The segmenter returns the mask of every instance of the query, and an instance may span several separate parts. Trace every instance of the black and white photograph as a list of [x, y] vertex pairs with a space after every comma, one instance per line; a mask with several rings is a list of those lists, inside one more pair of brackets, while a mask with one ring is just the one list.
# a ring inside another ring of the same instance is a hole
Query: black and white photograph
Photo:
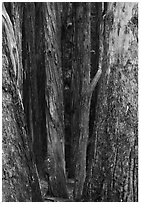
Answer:
[[138, 195], [139, 180], [138, 175], [138, 16], [139, 2], [60, 2], [38, 2], [20, 1], [18, 2], [1, 2], [2, 16], [1, 20], [2, 34], [1, 40], [2, 54], [1, 58], [2, 62], [2, 141], [2, 166], [2, 202], [139, 202]]

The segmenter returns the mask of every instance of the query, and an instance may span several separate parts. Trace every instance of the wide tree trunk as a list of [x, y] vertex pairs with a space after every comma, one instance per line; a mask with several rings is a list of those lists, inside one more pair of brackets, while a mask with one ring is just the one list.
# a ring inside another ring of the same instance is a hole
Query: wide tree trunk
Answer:
[[[20, 98], [23, 103], [28, 132], [31, 137], [30, 144], [32, 156], [35, 160], [40, 179], [40, 185], [44, 184], [43, 194], [49, 193], [55, 196], [68, 197], [68, 194], [66, 186], [65, 165], [64, 144], [64, 118], [63, 95], [62, 81], [61, 58], [61, 4], [53, 3], [5, 3], [9, 15], [8, 19], [10, 22], [10, 33], [8, 33], [9, 50], [11, 59], [16, 77], [16, 87], [20, 94]], [[15, 48], [11, 48], [14, 43]]]
[[37, 172], [37, 171], [32, 151], [32, 144], [30, 135], [28, 134], [24, 111], [21, 94], [20, 93], [18, 83], [19, 82], [18, 78], [19, 74], [18, 70], [20, 70], [21, 60], [19, 50], [16, 43], [16, 37], [14, 33], [13, 27], [10, 19], [3, 4], [2, 23], [3, 39], [2, 44], [3, 48], [2, 53], [3, 64], [2, 75], [3, 79], [2, 84], [2, 91], [3, 95], [2, 99], [2, 106], [3, 110], [2, 114], [3, 130], [2, 128], [3, 138], [3, 143], [2, 147], [3, 151], [2, 164], [3, 175], [2, 179], [3, 189], [3, 198], [2, 196], [3, 201], [23, 202], [24, 201], [42, 201]]
[[138, 200], [138, 146], [138, 121], [137, 112], [138, 104], [137, 100], [138, 96], [138, 78], [137, 80], [138, 67], [138, 7], [137, 3], [105, 3], [103, 22], [101, 25], [103, 37], [101, 40], [103, 45], [102, 63], [102, 74], [97, 104], [96, 112], [93, 135], [93, 146], [91, 146], [91, 152], [93, 152], [93, 156], [89, 161], [89, 167], [87, 173], [83, 195], [85, 201], [126, 201], [126, 202]]

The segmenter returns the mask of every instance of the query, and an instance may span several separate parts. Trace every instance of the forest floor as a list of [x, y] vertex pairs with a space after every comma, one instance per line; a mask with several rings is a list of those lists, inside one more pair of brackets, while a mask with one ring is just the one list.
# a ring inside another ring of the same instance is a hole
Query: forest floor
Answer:
[[73, 194], [74, 184], [74, 180], [72, 179], [68, 179], [67, 182], [67, 187], [69, 195], [69, 199], [62, 198], [58, 197], [53, 197], [46, 195], [44, 198], [44, 202], [73, 202], [74, 201], [73, 198]]

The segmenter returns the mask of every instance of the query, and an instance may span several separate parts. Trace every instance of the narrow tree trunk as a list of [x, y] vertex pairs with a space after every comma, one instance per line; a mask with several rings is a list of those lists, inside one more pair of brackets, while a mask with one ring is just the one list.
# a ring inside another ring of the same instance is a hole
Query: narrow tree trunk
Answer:
[[[24, 76], [24, 80], [26, 81], [24, 89], [25, 90], [24, 95], [24, 97], [25, 101], [27, 96], [28, 98], [28, 105], [27, 103], [28, 112], [26, 113], [29, 121], [29, 126], [30, 134], [32, 135], [33, 149], [37, 165], [38, 171], [40, 170], [41, 162], [42, 164], [41, 145], [40, 125], [39, 110], [39, 101], [37, 85], [37, 67], [36, 60], [35, 33], [35, 4], [33, 3], [25, 3], [24, 8], [23, 25], [24, 29], [24, 33], [23, 40], [24, 40], [23, 49], [24, 61], [23, 59], [24, 65], [24, 72], [25, 72]], [[29, 96], [27, 94], [28, 92]], [[26, 85], [27, 82], [27, 87]]]
[[48, 141], [47, 152], [47, 156], [44, 162], [49, 176], [49, 180], [51, 187], [53, 195], [60, 197], [68, 198], [68, 194], [66, 184], [65, 160], [64, 147], [64, 116], [63, 93], [62, 75], [61, 54], [61, 24], [60, 20], [61, 14], [60, 16], [61, 5], [57, 3], [43, 3], [44, 22], [45, 44], [45, 59], [46, 81], [45, 88], [46, 94], [45, 92], [46, 106], [46, 124]]
[[74, 21], [75, 25], [74, 26], [75, 30], [74, 35], [74, 54], [73, 69], [74, 73], [73, 77], [73, 83], [75, 80], [76, 86], [74, 85], [73, 89], [77, 90], [77, 94], [74, 98], [75, 101], [74, 106], [73, 125], [73, 138], [77, 138], [75, 140], [76, 143], [74, 148], [76, 148], [74, 158], [75, 156], [75, 182], [74, 197], [76, 200], [80, 200], [82, 194], [84, 181], [85, 181], [86, 171], [86, 158], [87, 142], [89, 134], [89, 119], [90, 101], [93, 90], [101, 74], [101, 70], [98, 71], [95, 77], [90, 84], [90, 10], [90, 3], [74, 3], [74, 16], [75, 20]]
[[71, 118], [72, 112], [71, 108], [72, 100], [71, 81], [72, 75], [72, 58], [73, 38], [73, 33], [72, 14], [72, 4], [71, 2], [69, 3], [63, 3], [62, 6], [62, 18], [61, 39], [62, 63], [63, 77], [63, 81], [64, 101], [64, 112], [65, 132], [65, 150], [66, 168], [67, 174], [69, 178], [74, 178], [74, 174], [73, 162], [70, 162], [73, 160], [73, 156], [74, 156], [71, 150], [72, 150], [71, 145]]

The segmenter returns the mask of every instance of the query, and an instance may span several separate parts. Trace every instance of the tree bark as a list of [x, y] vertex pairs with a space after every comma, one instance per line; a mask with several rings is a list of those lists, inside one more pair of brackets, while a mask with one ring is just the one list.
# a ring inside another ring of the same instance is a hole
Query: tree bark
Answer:
[[[28, 131], [31, 137], [30, 144], [33, 159], [35, 159], [40, 179], [40, 184], [42, 188], [42, 183], [46, 183], [45, 194], [50, 193], [55, 196], [58, 196], [68, 198], [68, 194], [66, 186], [65, 167], [64, 142], [64, 117], [63, 96], [62, 81], [61, 58], [61, 4], [53, 3], [5, 3], [10, 17], [7, 17], [9, 33], [7, 33], [8, 37], [8, 45], [11, 61], [16, 78], [16, 87], [20, 94], [20, 101], [23, 97], [23, 104]], [[5, 9], [3, 16], [7, 16]]]
[[138, 83], [137, 79], [138, 61], [137, 46], [138, 48], [138, 25], [137, 23], [138, 7], [137, 3], [106, 3], [105, 7], [106, 11], [103, 17], [103, 34], [102, 74], [99, 92], [94, 125], [93, 140], [93, 146], [91, 149], [93, 156], [89, 162], [89, 166], [85, 183], [85, 190], [83, 193], [84, 201], [99, 201], [104, 202], [109, 201], [137, 202], [138, 198], [138, 165], [137, 161], [138, 155], [138, 141], [138, 124], [137, 109], [138, 105], [137, 101], [138, 95]]
[[32, 136], [33, 150], [38, 170], [39, 172], [40, 170], [42, 161], [41, 148], [41, 132], [40, 127], [39, 106], [39, 100], [37, 84], [37, 78], [36, 47], [36, 39], [35, 34], [36, 36], [35, 27], [36, 24], [35, 19], [35, 11], [36, 13], [35, 7], [35, 3], [25, 3], [24, 6], [23, 24], [24, 30], [23, 38], [24, 42], [23, 47], [23, 53], [24, 57], [23, 61], [24, 67], [24, 102], [26, 99], [28, 104], [25, 103], [25, 108], [26, 106], [27, 111], [26, 113], [29, 126], [29, 130]]
[[72, 158], [73, 158], [73, 154], [71, 150], [71, 121], [72, 107], [71, 109], [72, 99], [71, 83], [72, 75], [72, 59], [73, 39], [73, 26], [72, 22], [73, 14], [72, 8], [72, 4], [71, 2], [69, 3], [63, 3], [62, 6], [62, 17], [61, 36], [61, 42], [62, 62], [63, 78], [63, 82], [64, 110], [64, 114], [65, 134], [65, 149], [66, 169], [68, 177], [69, 178], [74, 178], [74, 168], [72, 168], [73, 162], [71, 162]]
[[61, 60], [61, 14], [60, 12], [61, 8], [61, 4], [57, 3], [43, 3], [44, 22], [45, 44], [44, 44], [46, 52], [45, 53], [45, 60], [46, 80], [45, 89], [46, 111], [46, 122], [48, 146], [47, 147], [47, 156], [44, 162], [46, 167], [47, 167], [47, 171], [49, 175], [49, 180], [51, 187], [53, 195], [60, 197], [68, 198], [68, 194], [66, 184], [65, 158], [64, 145], [64, 116], [63, 93], [63, 80]]
[[87, 143], [89, 132], [89, 120], [90, 102], [92, 93], [98, 81], [101, 74], [101, 69], [99, 69], [96, 75], [90, 84], [90, 16], [91, 10], [90, 3], [74, 3], [73, 8], [74, 6], [74, 30], [75, 28], [74, 37], [74, 47], [73, 70], [73, 81], [72, 79], [74, 97], [73, 106], [74, 113], [72, 119], [72, 131], [74, 142], [74, 147], [75, 151], [74, 153], [75, 175], [75, 182], [74, 197], [76, 200], [80, 200], [82, 194], [84, 181], [85, 181], [86, 171], [86, 157]]
[[2, 73], [3, 79], [2, 86], [3, 96], [2, 101], [3, 115], [2, 117], [3, 127], [2, 131], [3, 135], [3, 146], [2, 144], [3, 154], [2, 160], [3, 166], [2, 165], [3, 175], [2, 182], [3, 192], [3, 196], [2, 198], [4, 202], [9, 202], [38, 201], [42, 201], [37, 172], [35, 163], [32, 152], [30, 135], [28, 133], [25, 118], [22, 100], [21, 95], [19, 89], [17, 85], [18, 77], [17, 79], [18, 72], [16, 71], [20, 69], [20, 59], [16, 42], [16, 38], [14, 33], [12, 24], [3, 3], [3, 25], [3, 39], [2, 43], [3, 48], [2, 52], [3, 62], [2, 61], [3, 67]]
[[73, 180], [67, 188], [66, 167], [68, 172], [68, 178], [75, 178], [74, 197], [75, 201], [127, 201], [138, 201], [138, 127], [137, 113], [138, 81], [137, 77], [138, 61], [138, 3], [89, 3], [83, 2], [67, 3], [43, 2], [33, 3], [4, 2], [3, 7], [3, 51], [3, 80], [2, 84], [3, 100], [3, 201], [41, 201], [48, 195], [56, 197], [48, 200], [60, 200], [60, 196], [68, 201], [70, 186], [72, 191]]

